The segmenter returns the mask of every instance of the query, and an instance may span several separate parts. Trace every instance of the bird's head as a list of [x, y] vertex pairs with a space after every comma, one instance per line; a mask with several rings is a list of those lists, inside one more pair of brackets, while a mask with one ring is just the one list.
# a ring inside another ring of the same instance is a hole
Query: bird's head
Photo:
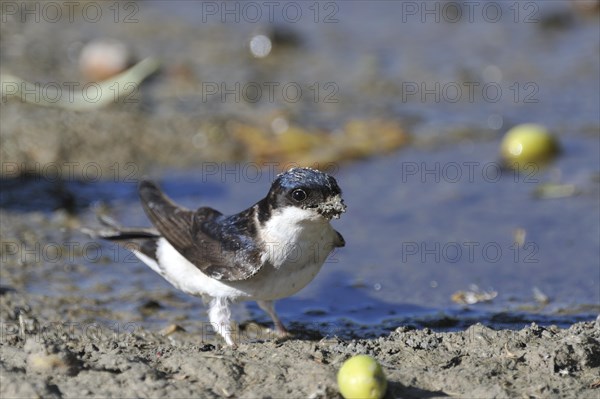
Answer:
[[293, 168], [279, 175], [272, 184], [268, 195], [268, 199], [273, 210], [274, 209], [289, 207], [293, 207], [308, 211], [308, 214], [314, 214], [315, 217], [320, 217], [330, 220], [334, 218], [339, 218], [342, 213], [347, 209], [342, 198], [342, 192], [338, 185], [336, 180], [332, 176], [317, 170], [309, 168]]

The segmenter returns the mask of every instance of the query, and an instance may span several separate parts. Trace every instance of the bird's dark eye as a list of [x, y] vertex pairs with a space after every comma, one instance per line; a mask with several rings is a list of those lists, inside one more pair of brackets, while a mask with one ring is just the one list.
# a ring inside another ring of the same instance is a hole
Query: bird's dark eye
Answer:
[[296, 201], [300, 202], [305, 200], [307, 197], [307, 195], [305, 191], [301, 189], [297, 189], [292, 192], [292, 198]]

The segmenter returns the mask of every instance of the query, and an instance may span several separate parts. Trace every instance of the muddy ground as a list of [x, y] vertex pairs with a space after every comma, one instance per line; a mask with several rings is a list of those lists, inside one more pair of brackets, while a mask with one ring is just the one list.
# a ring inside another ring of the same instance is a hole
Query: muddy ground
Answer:
[[99, 323], [80, 310], [90, 305], [86, 299], [73, 300], [71, 306], [78, 317], [68, 317], [54, 309], [64, 309], [66, 298], [43, 297], [3, 288], [1, 299], [2, 319], [2, 339], [0, 343], [0, 363], [2, 380], [0, 394], [3, 398], [22, 397], [292, 397], [337, 397], [336, 372], [349, 356], [361, 353], [372, 355], [382, 364], [389, 381], [387, 397], [421, 398], [426, 397], [520, 397], [524, 398], [561, 397], [598, 398], [600, 382], [600, 321], [574, 324], [568, 329], [530, 325], [518, 331], [495, 331], [478, 323], [461, 332], [443, 333], [400, 326], [388, 336], [367, 340], [341, 340], [335, 337], [316, 337], [296, 329], [297, 338], [281, 341], [264, 336], [249, 341], [245, 333], [237, 350], [226, 346], [208, 330], [193, 333], [186, 331], [151, 331], [132, 323]]

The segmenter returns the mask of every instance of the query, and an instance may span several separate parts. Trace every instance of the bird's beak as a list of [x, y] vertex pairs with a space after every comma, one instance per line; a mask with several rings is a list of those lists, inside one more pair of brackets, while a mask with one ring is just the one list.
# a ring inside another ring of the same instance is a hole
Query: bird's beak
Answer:
[[317, 212], [328, 220], [340, 218], [340, 215], [345, 212], [347, 207], [344, 202], [340, 195], [336, 195], [331, 197], [326, 201], [317, 207]]

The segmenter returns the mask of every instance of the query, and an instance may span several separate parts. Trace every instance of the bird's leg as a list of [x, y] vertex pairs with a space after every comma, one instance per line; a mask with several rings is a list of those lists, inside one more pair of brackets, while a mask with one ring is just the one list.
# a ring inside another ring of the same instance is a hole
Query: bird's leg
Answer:
[[233, 339], [231, 332], [230, 319], [231, 311], [230, 313], [229, 304], [226, 298], [220, 298], [219, 297], [210, 299], [208, 315], [209, 313], [209, 319], [213, 327], [224, 339], [228, 346], [237, 346]]
[[257, 303], [261, 309], [267, 313], [270, 316], [274, 323], [275, 328], [278, 334], [282, 337], [288, 336], [289, 333], [279, 318], [274, 308], [274, 301], [257, 301]]

